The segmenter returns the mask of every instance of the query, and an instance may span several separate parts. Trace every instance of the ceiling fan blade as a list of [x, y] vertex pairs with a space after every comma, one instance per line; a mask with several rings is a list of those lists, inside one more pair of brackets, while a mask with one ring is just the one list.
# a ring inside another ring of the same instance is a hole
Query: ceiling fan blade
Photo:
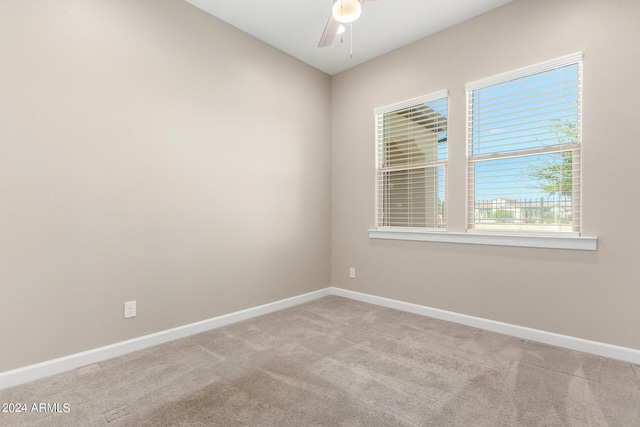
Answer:
[[340, 28], [340, 23], [334, 19], [332, 15], [330, 15], [327, 23], [318, 45], [318, 47], [326, 47], [331, 45], [337, 33], [339, 26]]

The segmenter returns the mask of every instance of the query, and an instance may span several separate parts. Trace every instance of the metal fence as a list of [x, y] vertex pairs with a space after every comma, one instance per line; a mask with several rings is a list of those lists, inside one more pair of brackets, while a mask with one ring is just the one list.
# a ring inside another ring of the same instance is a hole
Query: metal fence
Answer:
[[476, 201], [474, 208], [474, 217], [476, 223], [513, 223], [550, 224], [567, 224], [571, 222], [571, 198], [565, 198], [542, 197], [538, 198], [519, 199], [501, 198], [485, 201]]

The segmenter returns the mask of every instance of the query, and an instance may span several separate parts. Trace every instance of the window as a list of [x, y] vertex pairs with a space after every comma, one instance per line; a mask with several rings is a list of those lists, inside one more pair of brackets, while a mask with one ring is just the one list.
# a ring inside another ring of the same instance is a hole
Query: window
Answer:
[[[581, 165], [582, 53], [578, 53], [466, 84], [467, 119], [452, 123], [461, 130], [466, 128], [467, 156], [456, 150], [456, 158], [448, 159], [448, 91], [443, 91], [374, 110], [376, 135], [376, 228], [369, 230], [369, 238], [488, 245], [586, 250], [597, 250], [597, 238], [581, 235]], [[453, 161], [454, 171], [467, 169], [467, 180], [456, 179], [449, 195], [448, 178], [449, 160]], [[448, 196], [457, 210], [451, 218], [448, 214]]]
[[580, 232], [581, 122], [581, 54], [575, 54], [528, 68], [472, 83], [466, 85], [468, 112], [467, 120], [468, 172], [467, 229], [474, 230], [507, 232], [520, 231], [575, 233]]
[[397, 104], [376, 109], [377, 183], [376, 224], [377, 228], [407, 228], [440, 229], [446, 228], [446, 178], [448, 103], [447, 92], [443, 91]]

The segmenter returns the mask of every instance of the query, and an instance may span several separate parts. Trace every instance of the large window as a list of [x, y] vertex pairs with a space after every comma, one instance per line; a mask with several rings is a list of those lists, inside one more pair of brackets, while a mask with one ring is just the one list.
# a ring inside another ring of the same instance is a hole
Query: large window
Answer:
[[581, 55], [571, 55], [559, 59], [466, 85], [468, 110], [468, 174], [467, 227], [471, 230], [493, 231], [580, 232], [581, 122]]
[[[492, 245], [589, 250], [597, 250], [597, 238], [583, 235], [581, 231], [582, 71], [582, 53], [577, 53], [503, 74], [465, 84], [467, 107], [465, 118], [451, 122], [460, 131], [466, 130], [467, 150], [455, 150], [450, 160], [448, 150], [448, 90], [375, 109], [376, 145], [376, 228], [368, 231], [370, 238]], [[454, 177], [448, 189], [449, 173], [461, 174]], [[448, 215], [449, 207], [456, 209], [455, 215]], [[466, 163], [467, 180], [462, 180]], [[463, 143], [459, 138], [454, 144]]]
[[376, 222], [377, 228], [394, 227], [432, 229], [446, 229], [446, 179], [448, 102], [447, 93], [444, 91], [401, 103], [375, 109], [376, 123], [377, 165], [377, 203]]

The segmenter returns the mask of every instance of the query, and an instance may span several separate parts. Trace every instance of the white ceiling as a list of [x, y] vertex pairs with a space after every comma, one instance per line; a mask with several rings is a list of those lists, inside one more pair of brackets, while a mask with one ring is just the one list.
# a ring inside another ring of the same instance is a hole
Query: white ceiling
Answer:
[[363, 3], [361, 16], [353, 25], [353, 58], [349, 55], [350, 39], [348, 29], [344, 36], [344, 43], [340, 44], [340, 36], [336, 37], [332, 46], [321, 48], [317, 46], [331, 12], [333, 0], [184, 0], [197, 7], [287, 53], [331, 75], [335, 74], [424, 37], [508, 3], [513, 0], [376, 0]]

